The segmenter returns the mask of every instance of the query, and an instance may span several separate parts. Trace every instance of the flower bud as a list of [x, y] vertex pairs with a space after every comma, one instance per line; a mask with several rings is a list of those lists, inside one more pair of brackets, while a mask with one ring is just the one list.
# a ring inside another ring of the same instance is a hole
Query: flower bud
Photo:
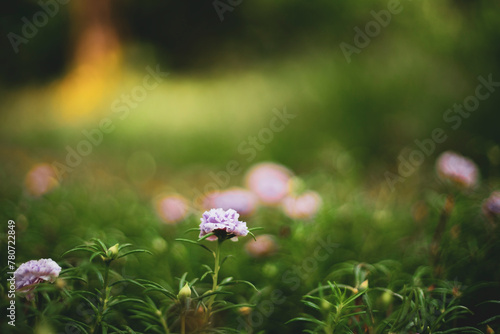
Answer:
[[242, 308], [241, 306], [238, 310], [241, 315], [246, 316], [250, 314], [252, 310], [250, 307], [244, 306]]
[[388, 306], [392, 303], [394, 298], [393, 297], [393, 293], [389, 291], [386, 291], [382, 294], [381, 299], [382, 303], [386, 306]]
[[368, 281], [369, 280], [366, 280], [364, 281], [360, 284], [359, 289], [361, 291], [367, 289], [369, 284]]
[[191, 297], [191, 290], [187, 282], [182, 289], [179, 292], [178, 296], [177, 296], [179, 300], [184, 301], [189, 298]]
[[113, 246], [109, 248], [108, 247], [107, 253], [107, 257], [111, 260], [117, 259], [118, 255], [119, 244], [118, 243]]
[[322, 299], [321, 302], [321, 308], [322, 310], [327, 312], [328, 311], [331, 309], [332, 305], [331, 303], [324, 299]]

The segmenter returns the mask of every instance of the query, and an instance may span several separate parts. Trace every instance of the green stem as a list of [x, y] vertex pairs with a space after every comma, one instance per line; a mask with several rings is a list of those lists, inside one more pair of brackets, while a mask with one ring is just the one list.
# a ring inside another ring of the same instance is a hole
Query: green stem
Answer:
[[184, 311], [181, 316], [181, 334], [185, 334], [185, 322], [186, 318], [185, 320], [186, 317]]
[[104, 292], [107, 289], [108, 285], [108, 281], [110, 265], [110, 262], [106, 262], [105, 265], [105, 273], [103, 287]]
[[[214, 270], [213, 281], [212, 292], [216, 292], [218, 285], [218, 275], [220, 267], [220, 247], [222, 242], [219, 238], [217, 241], [215, 253], [215, 261]], [[216, 295], [212, 295], [209, 300], [208, 305], [208, 314], [212, 313], [211, 312], [212, 305], [215, 299]]]
[[[33, 328], [37, 327], [37, 326], [39, 322], [39, 314], [40, 314], [38, 310], [36, 301], [38, 298], [38, 293], [37, 291], [36, 294], [31, 301], [31, 305], [35, 314], [34, 319], [33, 318], [34, 323], [32, 326]], [[33, 292], [34, 293], [35, 295], [35, 292]], [[33, 321], [28, 321], [31, 322]]]
[[158, 316], [160, 320], [162, 326], [165, 332], [165, 334], [170, 334], [167, 323], [166, 322], [162, 314], [160, 313]]
[[441, 241], [445, 231], [447, 223], [449, 219], [454, 206], [454, 196], [450, 193], [446, 198], [444, 207], [441, 213], [440, 218], [433, 237], [430, 248], [431, 261], [434, 268], [435, 276], [441, 276], [443, 269], [439, 265], [441, 254], [440, 247]]
[[[94, 334], [101, 324], [103, 317], [103, 315], [107, 308], [108, 298], [109, 298], [110, 290], [108, 289], [110, 264], [110, 262], [105, 262], [105, 271], [104, 276], [103, 289], [102, 293], [103, 301], [102, 307], [99, 307], [99, 314], [98, 314], [95, 322], [92, 327], [90, 331], [90, 332]], [[103, 334], [107, 332], [105, 328], [101, 326]]]

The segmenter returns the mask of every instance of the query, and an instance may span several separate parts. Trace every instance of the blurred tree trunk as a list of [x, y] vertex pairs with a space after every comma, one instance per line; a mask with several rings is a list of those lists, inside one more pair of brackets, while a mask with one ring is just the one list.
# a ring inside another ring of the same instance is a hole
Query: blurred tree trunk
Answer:
[[120, 80], [121, 49], [116, 27], [112, 18], [112, 11], [115, 0], [84, 0], [70, 3], [70, 15], [72, 19], [71, 33], [73, 37], [72, 49], [69, 53], [72, 58], [70, 62], [70, 67], [65, 77], [57, 85], [56, 99], [58, 118], [64, 122], [72, 122], [94, 116], [94, 113], [110, 113], [105, 108], [112, 92]]
[[119, 48], [119, 43], [115, 27], [112, 20], [112, 4], [113, 0], [85, 0], [72, 3], [71, 11], [71, 15], [74, 19], [73, 34], [75, 37], [74, 54], [73, 54], [75, 66], [86, 65], [96, 65], [105, 60], [111, 55], [117, 52]]

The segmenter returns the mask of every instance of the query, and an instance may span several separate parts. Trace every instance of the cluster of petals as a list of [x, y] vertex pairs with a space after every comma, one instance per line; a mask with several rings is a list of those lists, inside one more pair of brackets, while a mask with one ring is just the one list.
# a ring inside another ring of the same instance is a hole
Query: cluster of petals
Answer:
[[248, 229], [246, 223], [239, 220], [239, 215], [234, 209], [224, 210], [221, 207], [216, 209], [212, 209], [203, 213], [200, 226], [200, 233], [199, 237], [201, 238], [211, 233], [215, 233], [206, 239], [213, 241], [219, 238], [222, 240], [229, 239], [237, 240], [237, 237], [248, 235]]
[[59, 275], [61, 268], [56, 262], [49, 258], [50, 259], [31, 260], [22, 264], [14, 273], [16, 290], [27, 293], [26, 297], [29, 299], [33, 299], [33, 292], [32, 292], [38, 283], [45, 281], [54, 282]]

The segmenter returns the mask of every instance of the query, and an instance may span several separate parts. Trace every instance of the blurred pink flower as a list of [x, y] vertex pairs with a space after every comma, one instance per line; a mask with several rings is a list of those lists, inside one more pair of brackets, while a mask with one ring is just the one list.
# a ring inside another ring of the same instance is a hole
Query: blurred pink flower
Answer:
[[310, 219], [314, 217], [317, 213], [322, 204], [322, 200], [320, 196], [317, 192], [313, 191], [307, 191], [300, 195], [290, 195], [286, 197], [283, 201], [282, 206], [285, 213], [288, 217], [295, 219]]
[[269, 163], [261, 163], [254, 166], [247, 172], [246, 179], [246, 184], [249, 189], [254, 192], [262, 203], [269, 205], [274, 205], [279, 204], [284, 197], [290, 193], [290, 180], [293, 174], [292, 172], [283, 166], [278, 164], [267, 162]]
[[472, 188], [478, 183], [478, 169], [476, 165], [473, 161], [451, 151], [446, 151], [439, 156], [436, 167], [438, 175], [444, 180], [448, 180], [459, 186], [466, 188]]
[[32, 195], [38, 197], [43, 195], [49, 192], [58, 186], [59, 184], [56, 173], [52, 166], [47, 163], [41, 163], [43, 164], [38, 164], [32, 167], [25, 177], [25, 185], [28, 192]]
[[212, 194], [207, 199], [210, 201], [211, 207], [220, 208], [225, 210], [232, 209], [236, 211], [243, 216], [248, 216], [252, 214], [256, 209], [258, 200], [255, 194], [248, 190], [241, 188], [233, 188], [226, 190]]
[[188, 214], [189, 210], [188, 201], [182, 196], [177, 194], [174, 194], [161, 197], [156, 201], [156, 210], [158, 214], [163, 221], [168, 224], [174, 224], [181, 221], [185, 219]]
[[265, 235], [260, 235], [256, 237], [256, 240], [251, 240], [246, 243], [245, 248], [249, 255], [259, 258], [260, 257], [266, 257], [271, 255], [275, 253], [277, 249], [277, 245], [275, 239], [272, 235], [268, 235], [264, 234]]
[[494, 191], [486, 200], [483, 205], [483, 212], [487, 215], [491, 217], [500, 216], [500, 192], [498, 191]]
[[194, 199], [193, 203], [195, 203], [196, 207], [202, 211], [211, 210], [209, 209], [214, 208], [213, 201], [214, 198], [218, 195], [220, 191], [216, 190], [215, 190], [200, 195]]

